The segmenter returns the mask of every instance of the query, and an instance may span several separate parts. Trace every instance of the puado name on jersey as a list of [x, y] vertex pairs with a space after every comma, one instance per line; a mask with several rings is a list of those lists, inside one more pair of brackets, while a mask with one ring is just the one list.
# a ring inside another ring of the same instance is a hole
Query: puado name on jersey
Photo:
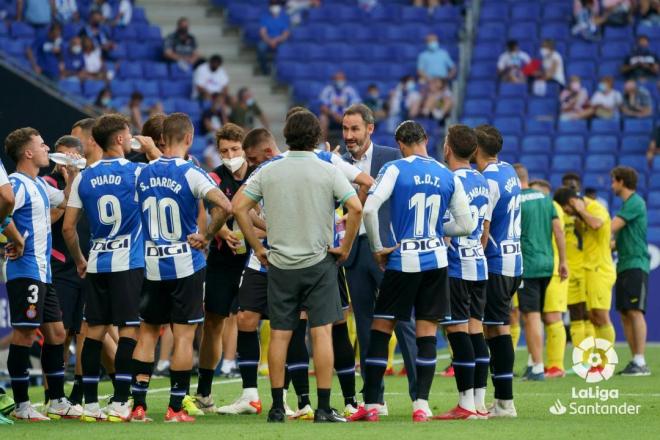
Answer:
[[120, 185], [122, 182], [122, 177], [118, 175], [113, 175], [107, 174], [105, 175], [99, 175], [90, 179], [90, 183], [93, 189], [98, 186], [103, 185]]
[[140, 182], [140, 190], [143, 192], [148, 190], [149, 188], [160, 187], [166, 188], [178, 194], [182, 190], [182, 185], [175, 180], [167, 177], [149, 177], [149, 187], [144, 182]]

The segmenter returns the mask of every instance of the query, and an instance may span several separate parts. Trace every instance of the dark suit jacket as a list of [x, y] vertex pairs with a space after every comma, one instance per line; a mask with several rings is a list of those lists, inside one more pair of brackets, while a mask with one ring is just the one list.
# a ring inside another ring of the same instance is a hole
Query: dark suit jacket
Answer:
[[[399, 149], [376, 145], [374, 143], [373, 150], [373, 156], [371, 160], [371, 170], [368, 171], [372, 178], [376, 178], [381, 168], [388, 162], [399, 159], [402, 157]], [[384, 246], [393, 246], [395, 242], [390, 229], [391, 218], [390, 215], [390, 203], [388, 201], [381, 206], [379, 213], [379, 225], [381, 240]], [[354, 262], [357, 254], [357, 245], [358, 240], [356, 240], [350, 254], [344, 265], [349, 268]], [[341, 157], [345, 160], [352, 164], [352, 157], [348, 151]]]

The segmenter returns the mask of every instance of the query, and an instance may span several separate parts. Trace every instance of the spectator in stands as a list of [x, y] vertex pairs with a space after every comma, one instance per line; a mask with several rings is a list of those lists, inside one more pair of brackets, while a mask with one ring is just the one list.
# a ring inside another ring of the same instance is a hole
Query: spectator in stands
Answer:
[[430, 9], [431, 10], [438, 6], [440, 4], [440, 0], [412, 0], [412, 4], [417, 7], [426, 7]]
[[638, 79], [649, 79], [657, 77], [660, 70], [660, 66], [657, 57], [649, 46], [649, 40], [647, 36], [642, 35], [638, 37], [636, 45], [626, 59], [621, 69], [622, 74], [627, 78]]
[[257, 45], [257, 50], [258, 60], [262, 74], [266, 75], [270, 75], [270, 69], [268, 57], [270, 53], [275, 53], [280, 45], [288, 39], [290, 34], [290, 21], [288, 15], [282, 11], [282, 5], [280, 0], [270, 0], [268, 12], [264, 13], [260, 19], [260, 27], [259, 32], [260, 40]]
[[136, 91], [131, 94], [130, 99], [126, 106], [126, 108], [122, 109], [122, 113], [128, 116], [130, 124], [131, 133], [139, 134], [141, 132], [143, 124], [143, 119], [142, 114], [143, 108], [144, 98], [143, 94], [138, 91]]
[[26, 53], [27, 57], [34, 71], [38, 74], [42, 74], [51, 80], [55, 80], [59, 79], [61, 68], [62, 70], [62, 48], [61, 25], [55, 22], [49, 28], [47, 35], [41, 37], [37, 37], [31, 47], [27, 46]]
[[643, 26], [660, 26], [660, 0], [639, 0], [639, 8], [640, 24]]
[[98, 94], [94, 104], [96, 106], [104, 113], [114, 112], [115, 111], [112, 105], [112, 93], [110, 87], [104, 87]]
[[561, 92], [559, 97], [560, 103], [560, 120], [571, 120], [582, 119], [589, 116], [588, 110], [589, 106], [589, 97], [586, 88], [582, 86], [580, 78], [574, 75], [570, 77], [568, 86]]
[[23, 21], [23, 20], [33, 26], [38, 34], [41, 30], [45, 33], [46, 29], [51, 22], [51, 19], [53, 15], [52, 6], [52, 0], [17, 0], [16, 5], [16, 21]]
[[201, 134], [207, 137], [212, 141], [215, 139], [215, 132], [227, 123], [227, 97], [225, 94], [215, 93], [212, 98], [211, 105], [208, 109], [204, 111], [202, 115]]
[[358, 7], [367, 12], [369, 12], [373, 10], [378, 4], [378, 0], [357, 0]]
[[426, 118], [431, 118], [437, 121], [440, 125], [444, 125], [445, 118], [450, 115], [453, 105], [453, 100], [452, 93], [446, 82], [439, 78], [433, 78], [428, 85], [422, 96], [420, 115]]
[[115, 47], [115, 43], [110, 38], [109, 33], [103, 24], [103, 15], [98, 11], [91, 11], [89, 16], [88, 23], [80, 32], [80, 37], [88, 37], [94, 45], [102, 50], [105, 55]]
[[660, 151], [660, 124], [656, 124], [655, 128], [654, 128], [647, 152], [646, 156], [650, 166], [653, 162], [655, 157]]
[[211, 56], [209, 60], [201, 64], [195, 69], [193, 79], [194, 86], [193, 93], [193, 98], [197, 98], [201, 101], [211, 101], [213, 95], [219, 93], [226, 93], [229, 82], [229, 77], [222, 66], [223, 60], [220, 55], [216, 54]]
[[394, 132], [398, 124], [405, 120], [415, 118], [419, 114], [422, 98], [418, 85], [413, 76], [409, 75], [401, 78], [401, 80], [390, 94], [389, 107], [388, 128], [390, 132]]
[[64, 55], [64, 68], [62, 73], [62, 77], [76, 79], [80, 79], [84, 69], [85, 62], [82, 50], [82, 44], [80, 36], [74, 36], [69, 40], [68, 47]]
[[456, 74], [456, 70], [455, 65], [446, 49], [440, 47], [437, 35], [432, 33], [427, 35], [426, 40], [426, 49], [418, 55], [417, 64], [417, 72], [421, 81], [425, 81], [432, 78], [453, 79]]
[[113, 8], [107, 0], [94, 0], [90, 8], [90, 11], [95, 11], [100, 12], [103, 18], [104, 23], [111, 23], [114, 17]]
[[233, 103], [229, 117], [229, 122], [233, 123], [241, 127], [247, 131], [254, 128], [255, 118], [259, 118], [261, 123], [264, 128], [269, 129], [269, 122], [266, 116], [260, 108], [255, 99], [251, 91], [246, 87], [239, 89], [237, 94], [236, 101]]
[[133, 6], [131, 0], [120, 0], [117, 14], [114, 19], [114, 24], [120, 26], [126, 26], [130, 24], [132, 20]]
[[619, 111], [623, 101], [621, 93], [613, 88], [614, 81], [611, 76], [606, 76], [601, 79], [598, 85], [598, 90], [592, 95], [590, 103], [590, 108], [586, 116], [602, 119], [619, 119]]
[[367, 95], [363, 102], [374, 113], [374, 117], [377, 122], [383, 120], [387, 115], [385, 107], [385, 100], [381, 97], [379, 87], [373, 83], [368, 85], [367, 91]]
[[297, 25], [302, 21], [303, 15], [307, 11], [312, 8], [321, 7], [321, 0], [286, 0], [286, 11], [289, 16], [291, 20], [292, 24]]
[[332, 79], [332, 83], [324, 87], [321, 92], [319, 98], [321, 102], [321, 107], [320, 122], [323, 134], [323, 140], [327, 140], [327, 131], [341, 128], [344, 110], [353, 104], [359, 103], [361, 100], [357, 91], [351, 86], [347, 84], [345, 74], [341, 71], [337, 71]]
[[95, 46], [91, 38], [83, 36], [81, 40], [82, 46], [82, 52], [84, 63], [83, 74], [85, 79], [106, 79], [106, 68], [101, 49]]
[[57, 20], [61, 23], [77, 22], [80, 18], [76, 0], [55, 0], [54, 2], [56, 14], [55, 16]]
[[636, 118], [645, 118], [651, 115], [653, 107], [652, 99], [648, 90], [642, 86], [639, 86], [635, 80], [627, 80], [624, 85], [623, 103], [621, 109], [622, 113], [627, 117]]
[[564, 88], [565, 82], [564, 63], [561, 55], [555, 48], [555, 42], [551, 39], [547, 39], [543, 41], [540, 51], [542, 59], [542, 69], [540, 73], [540, 78], [546, 81], [554, 81]]
[[164, 57], [170, 61], [177, 62], [181, 69], [188, 72], [198, 60], [199, 56], [196, 39], [193, 35], [189, 33], [189, 22], [187, 18], [182, 17], [177, 20], [177, 27], [175, 31], [166, 37], [164, 44]]
[[522, 71], [523, 67], [531, 61], [531, 57], [525, 52], [519, 49], [518, 40], [509, 40], [506, 45], [506, 51], [500, 55], [497, 64], [498, 74], [501, 81], [512, 83], [523, 83], [527, 82], [527, 78]]
[[632, 21], [632, 0], [602, 0], [602, 4], [604, 11], [602, 18], [605, 25], [614, 26], [628, 26]]
[[601, 17], [599, 17], [600, 7], [598, 0], [574, 0], [573, 13], [575, 23], [572, 29], [572, 34], [581, 36], [584, 39], [588, 41], [596, 41], [600, 39], [599, 28], [603, 21]]

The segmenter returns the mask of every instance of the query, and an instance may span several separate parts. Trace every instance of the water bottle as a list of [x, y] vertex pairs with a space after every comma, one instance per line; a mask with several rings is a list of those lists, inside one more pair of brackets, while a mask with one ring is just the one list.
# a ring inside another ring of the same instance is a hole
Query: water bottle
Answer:
[[69, 156], [63, 153], [50, 153], [48, 156], [51, 161], [57, 164], [67, 166], [74, 166], [80, 169], [84, 169], [86, 166], [86, 158], [80, 158], [76, 159]]
[[136, 150], [140, 150], [141, 148], [142, 147], [140, 142], [135, 138], [131, 138], [130, 143], [130, 145], [131, 149]]
[[247, 250], [245, 239], [243, 233], [240, 229], [238, 225], [238, 222], [234, 220], [232, 227], [232, 231], [236, 237], [240, 242], [235, 251], [237, 255], [242, 255], [246, 254]]

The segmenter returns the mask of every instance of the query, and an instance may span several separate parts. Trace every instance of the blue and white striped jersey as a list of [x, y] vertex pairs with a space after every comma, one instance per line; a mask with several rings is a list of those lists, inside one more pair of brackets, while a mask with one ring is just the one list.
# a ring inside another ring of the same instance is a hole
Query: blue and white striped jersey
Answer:
[[144, 243], [139, 205], [135, 197], [135, 192], [137, 177], [145, 165], [131, 162], [123, 158], [102, 159], [80, 173], [73, 182], [68, 202], [69, 207], [83, 209], [90, 225], [90, 247], [87, 272], [94, 273], [120, 272], [144, 267]]
[[0, 186], [2, 186], [10, 183], [5, 169], [1, 161], [0, 164]]
[[[345, 161], [339, 156], [331, 152], [319, 150], [314, 150], [318, 158], [334, 165], [343, 173], [350, 182], [353, 182], [357, 176], [361, 173], [360, 169]], [[267, 268], [262, 265], [251, 249], [247, 265], [248, 268], [262, 272], [267, 272]], [[262, 167], [266, 166], [274, 161], [282, 158], [288, 156], [288, 151], [287, 151], [261, 164], [252, 174], [253, 177]], [[339, 236], [335, 225], [335, 236], [334, 245], [338, 247], [340, 238], [343, 238], [343, 234]], [[265, 213], [263, 204], [263, 200], [259, 203], [261, 210], [261, 217], [265, 219]], [[263, 243], [267, 248], [267, 239], [263, 239]], [[248, 180], [246, 184], [250, 181]]]
[[207, 264], [203, 252], [192, 248], [187, 242], [187, 235], [198, 232], [197, 220], [198, 216], [198, 200], [204, 198], [208, 192], [217, 187], [210, 177], [202, 170], [184, 159], [161, 157], [143, 168], [137, 180], [137, 196], [142, 212], [142, 224], [144, 229], [146, 277], [150, 280], [168, 280], [185, 278], [204, 268]]
[[50, 208], [60, 205], [64, 200], [64, 193], [50, 186], [40, 176], [35, 179], [22, 173], [17, 172], [12, 174], [8, 177], [12, 185], [15, 198], [13, 221], [18, 231], [25, 239], [24, 254], [16, 260], [8, 260], [6, 265], [7, 281], [19, 278], [27, 278], [47, 283], [52, 281], [51, 272], [50, 257], [52, 246]]
[[485, 252], [488, 262], [488, 269], [490, 273], [513, 277], [522, 275], [523, 267], [520, 241], [521, 233], [521, 194], [520, 182], [514, 169], [509, 163], [500, 161], [488, 165], [482, 172], [489, 185], [489, 207], [486, 212], [485, 220], [490, 221], [489, 239]]
[[[448, 250], [449, 266], [449, 276], [470, 281], [479, 281], [487, 279], [488, 267], [481, 241], [484, 217], [488, 208], [489, 196], [488, 185], [485, 178], [478, 171], [468, 168], [462, 168], [454, 171], [454, 175], [458, 177], [461, 181], [468, 199], [473, 220], [477, 219], [477, 225], [470, 235], [463, 237], [452, 237]], [[450, 221], [454, 220], [448, 210], [445, 220]]]
[[[404, 272], [420, 272], [447, 267], [447, 250], [443, 238], [443, 219], [448, 208], [454, 208], [458, 199], [465, 204], [465, 196], [461, 182], [448, 168], [431, 158], [414, 155], [387, 163], [380, 171], [374, 186], [370, 191], [370, 197], [376, 197], [380, 202], [391, 201], [391, 230], [399, 246], [390, 254], [386, 269]], [[468, 215], [460, 211], [457, 215]]]

